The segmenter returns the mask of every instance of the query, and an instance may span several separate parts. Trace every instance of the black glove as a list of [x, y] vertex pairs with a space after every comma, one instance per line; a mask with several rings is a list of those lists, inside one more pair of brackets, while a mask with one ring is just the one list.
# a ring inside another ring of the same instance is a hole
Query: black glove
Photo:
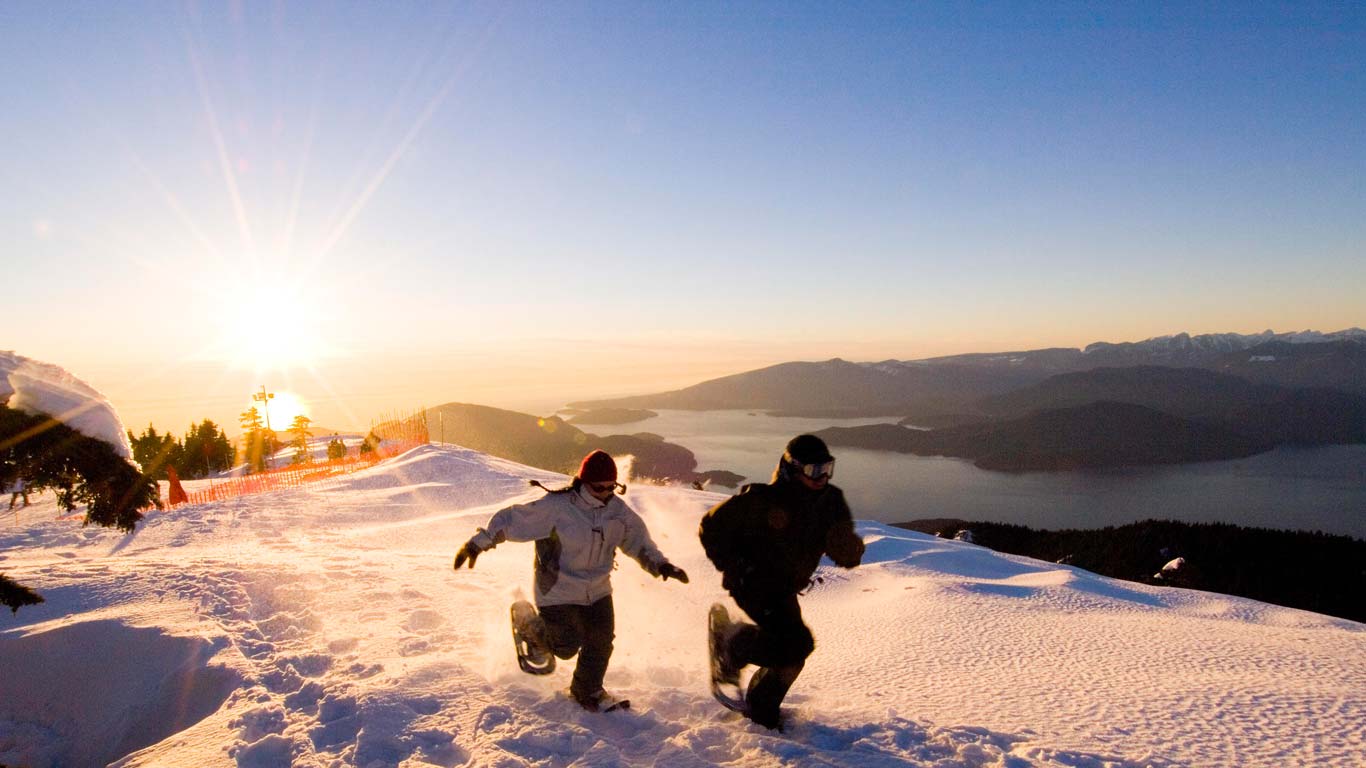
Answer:
[[667, 562], [659, 567], [659, 574], [661, 578], [666, 581], [671, 578], [673, 578], [685, 584], [689, 583], [689, 579], [686, 573], [681, 569]]
[[455, 570], [459, 570], [468, 559], [469, 568], [473, 568], [478, 557], [484, 550], [480, 547], [471, 539], [458, 551], [455, 557], [453, 566]]
[[827, 536], [826, 552], [834, 563], [845, 568], [852, 568], [859, 565], [865, 550], [865, 544], [851, 527], [836, 527], [831, 529]]

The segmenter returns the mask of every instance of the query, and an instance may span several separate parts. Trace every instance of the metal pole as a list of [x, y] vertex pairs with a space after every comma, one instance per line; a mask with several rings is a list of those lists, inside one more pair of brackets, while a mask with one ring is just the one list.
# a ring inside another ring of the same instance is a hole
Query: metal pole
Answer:
[[262, 384], [260, 392], [253, 395], [253, 400], [262, 402], [265, 414], [267, 429], [273, 431], [271, 427], [268, 408], [268, 400], [274, 397], [274, 393], [267, 393], [266, 388]]
[[[259, 393], [253, 394], [253, 400], [262, 402], [265, 414], [267, 431], [273, 432], [270, 422], [268, 407], [268, 401], [274, 397], [274, 393], [268, 393], [263, 384]], [[273, 468], [273, 463], [268, 452], [266, 454], [266, 461], [268, 468]], [[264, 452], [269, 447], [266, 443], [265, 435], [263, 437], [262, 446]]]

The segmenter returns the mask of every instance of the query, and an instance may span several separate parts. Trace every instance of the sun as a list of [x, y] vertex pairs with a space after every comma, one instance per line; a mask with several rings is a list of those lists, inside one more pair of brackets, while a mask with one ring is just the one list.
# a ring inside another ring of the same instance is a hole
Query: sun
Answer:
[[309, 416], [309, 405], [302, 397], [288, 391], [267, 392], [272, 395], [263, 406], [262, 402], [254, 397], [246, 408], [255, 407], [261, 415], [264, 424], [268, 414], [270, 427], [277, 433], [287, 431], [297, 416]]

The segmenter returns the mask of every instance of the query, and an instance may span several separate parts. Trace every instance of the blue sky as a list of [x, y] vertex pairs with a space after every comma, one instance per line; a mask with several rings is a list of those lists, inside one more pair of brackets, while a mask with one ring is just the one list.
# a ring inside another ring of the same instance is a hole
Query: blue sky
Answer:
[[1366, 12], [1360, 4], [931, 3], [18, 4], [0, 7], [1, 234], [7, 279], [50, 288], [11, 296], [3, 346], [80, 372], [140, 413], [173, 398], [193, 371], [224, 369], [213, 381], [230, 390], [290, 366], [306, 399], [341, 403], [353, 392], [429, 403], [463, 400], [515, 407], [601, 393], [653, 391], [779, 361], [836, 357], [863, 360], [1130, 340], [1183, 331], [1338, 330], [1366, 319]]

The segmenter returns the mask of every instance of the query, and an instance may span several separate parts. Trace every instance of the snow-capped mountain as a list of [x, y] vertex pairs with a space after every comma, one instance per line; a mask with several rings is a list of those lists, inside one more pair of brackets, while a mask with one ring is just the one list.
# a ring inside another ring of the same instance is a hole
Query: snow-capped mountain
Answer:
[[[1309, 331], [1290, 333], [1175, 335], [1124, 343], [1095, 342], [1084, 349], [1056, 348], [958, 355], [915, 360], [790, 362], [702, 382], [684, 389], [649, 395], [570, 403], [578, 408], [672, 408], [693, 410], [760, 409], [801, 415], [936, 416], [972, 410], [977, 400], [1033, 385], [1051, 376], [1103, 367], [1161, 366], [1202, 368], [1249, 377], [1260, 383], [1293, 387], [1324, 387], [1366, 394], [1366, 331], [1352, 328], [1332, 333]], [[1248, 368], [1248, 362], [1276, 363]]]
[[1270, 342], [1279, 341], [1296, 344], [1323, 343], [1337, 341], [1366, 341], [1366, 330], [1354, 327], [1340, 331], [1328, 333], [1311, 330], [1283, 333], [1277, 333], [1269, 329], [1258, 334], [1241, 334], [1231, 333], [1192, 335], [1185, 332], [1167, 336], [1154, 337], [1143, 341], [1118, 343], [1098, 342], [1089, 345], [1082, 350], [1086, 355], [1095, 355], [1118, 350], [1147, 353], [1155, 358], [1168, 357], [1177, 354], [1214, 355], [1245, 350]]

